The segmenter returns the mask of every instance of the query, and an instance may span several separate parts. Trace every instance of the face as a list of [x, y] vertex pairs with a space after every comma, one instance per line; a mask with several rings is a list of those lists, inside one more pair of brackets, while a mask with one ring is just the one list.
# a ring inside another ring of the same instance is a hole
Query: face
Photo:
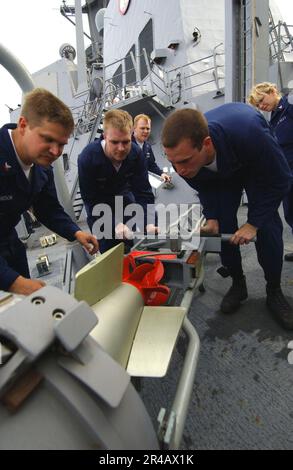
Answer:
[[141, 142], [145, 142], [148, 138], [150, 134], [151, 130], [151, 122], [146, 120], [142, 118], [138, 120], [134, 129], [134, 136], [137, 141]]
[[127, 156], [130, 152], [131, 148], [131, 130], [120, 131], [120, 130], [112, 127], [108, 127], [106, 131], [104, 132], [104, 136], [106, 144], [105, 149], [106, 156], [111, 160], [118, 163], [122, 162]]
[[277, 106], [279, 102], [280, 99], [276, 91], [277, 90], [274, 90], [268, 93], [260, 93], [260, 98], [256, 106], [256, 107], [262, 111], [270, 112], [274, 110]]
[[44, 120], [38, 126], [31, 128], [28, 122], [24, 117], [20, 117], [18, 125], [18, 131], [21, 139], [17, 139], [18, 145], [16, 149], [20, 157], [25, 164], [29, 165], [34, 163], [46, 167], [52, 164], [62, 153], [65, 144], [67, 144], [70, 133], [62, 125]]
[[206, 137], [203, 142], [202, 150], [199, 150], [193, 146], [190, 139], [182, 139], [176, 147], [172, 148], [164, 148], [166, 154], [168, 159], [173, 165], [179, 175], [183, 177], [188, 179], [192, 178], [197, 175], [197, 174], [202, 167], [212, 162], [215, 156], [215, 151], [210, 137]]

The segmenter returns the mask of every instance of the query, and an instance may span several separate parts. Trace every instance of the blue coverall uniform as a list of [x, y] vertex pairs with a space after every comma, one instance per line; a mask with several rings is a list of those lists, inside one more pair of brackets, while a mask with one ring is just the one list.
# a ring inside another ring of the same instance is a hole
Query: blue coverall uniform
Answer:
[[[248, 217], [247, 222], [258, 228], [256, 246], [258, 260], [264, 271], [265, 277], [269, 287], [279, 287], [281, 278], [283, 248], [282, 233], [283, 227], [278, 211], [279, 205], [289, 190], [291, 182], [291, 173], [283, 152], [263, 116], [248, 105], [240, 103], [230, 103], [205, 113], [211, 138], [216, 151], [217, 173], [204, 166], [194, 178], [186, 180], [188, 184], [198, 191], [204, 214], [207, 219], [218, 219], [220, 233], [233, 233], [238, 230], [237, 213], [241, 199], [243, 189], [245, 189], [248, 197]], [[221, 255], [223, 265], [227, 266], [233, 279], [243, 276], [240, 251], [239, 247], [228, 243], [223, 243]]]
[[36, 218], [51, 230], [71, 241], [75, 240], [74, 233], [80, 229], [65, 212], [58, 200], [55, 187], [52, 167], [45, 168], [35, 164], [32, 168], [29, 182], [18, 162], [8, 130], [16, 128], [16, 124], [7, 124], [0, 129], [0, 290], [7, 290], [20, 274], [28, 279], [30, 277], [25, 247], [18, 237], [15, 228], [24, 212], [32, 206]]
[[117, 172], [110, 160], [105, 154], [100, 140], [96, 140], [87, 146], [85, 148], [79, 156], [78, 161], [79, 182], [81, 195], [86, 208], [88, 224], [91, 230], [97, 217], [93, 216], [93, 208], [98, 204], [106, 204], [112, 209], [112, 239], [102, 238], [99, 242], [100, 253], [105, 251], [121, 242], [121, 240], [115, 240], [115, 234], [114, 230], [115, 226], [118, 222], [126, 223], [129, 218], [125, 217], [120, 221], [115, 220], [115, 196], [122, 196], [124, 209], [129, 204], [136, 203], [140, 204], [143, 209], [145, 218], [143, 223], [146, 224], [147, 218], [147, 205], [154, 205], [154, 198], [151, 187], [148, 180], [148, 175], [145, 160], [140, 149], [136, 144], [132, 143], [130, 151]]
[[[283, 96], [279, 102], [278, 107], [271, 113], [270, 125], [273, 130], [284, 153], [291, 171], [292, 177], [292, 184], [293, 182], [293, 105], [288, 102], [287, 96]], [[284, 199], [283, 204], [285, 220], [291, 228], [293, 234], [293, 183], [291, 189]]]
[[[141, 149], [145, 158], [147, 166], [147, 170], [159, 176], [163, 173], [163, 171], [156, 163], [154, 154], [152, 150], [151, 144], [147, 141], [145, 141]], [[134, 134], [132, 137], [132, 141], [139, 146], [135, 139]]]

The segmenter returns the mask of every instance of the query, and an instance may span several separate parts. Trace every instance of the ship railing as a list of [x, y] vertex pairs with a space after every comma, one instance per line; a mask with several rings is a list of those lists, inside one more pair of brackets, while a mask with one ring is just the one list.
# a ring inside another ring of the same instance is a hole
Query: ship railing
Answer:
[[[73, 115], [76, 123], [71, 146], [68, 155], [71, 162], [75, 151], [75, 146], [81, 134], [90, 133], [86, 143], [92, 142], [96, 136], [98, 132], [102, 122], [104, 112], [119, 102], [124, 101], [135, 96], [155, 95], [157, 86], [167, 97], [166, 83], [157, 72], [157, 82], [160, 81], [161, 87], [150, 77], [152, 72], [146, 51], [143, 51], [142, 55], [136, 58], [132, 52], [127, 56], [131, 59], [131, 64], [127, 69], [125, 65], [125, 58], [114, 62], [104, 67], [103, 74], [103, 89], [100, 97], [93, 100], [90, 99], [90, 87], [87, 91], [87, 94], [82, 104], [71, 109]], [[71, 199], [73, 206], [77, 198], [80, 199], [79, 192], [79, 188], [78, 175], [76, 175], [71, 191]], [[142, 57], [145, 62], [147, 70], [147, 76], [141, 81], [140, 74], [139, 62]], [[121, 72], [116, 73], [107, 79], [108, 72], [112, 67], [117, 68], [121, 67]], [[134, 80], [127, 80], [129, 73], [133, 75]], [[150, 81], [146, 84], [146, 78]], [[81, 211], [81, 204], [79, 210], [79, 215]]]
[[88, 101], [88, 97], [86, 102], [78, 106], [71, 108], [75, 123], [74, 137], [78, 137], [78, 135], [85, 133], [92, 129], [93, 125], [98, 113], [99, 104], [100, 100], [96, 100]]
[[[154, 63], [151, 63], [149, 58], [145, 49], [143, 49], [142, 53], [135, 56], [132, 51], [125, 57], [109, 64], [104, 68], [105, 102], [105, 107], [110, 107], [115, 104], [135, 96], [158, 95], [163, 101], [166, 106], [170, 106], [170, 95], [166, 78], [166, 72]], [[146, 68], [142, 79], [141, 63]], [[108, 87], [108, 93], [106, 90]]]
[[[90, 93], [88, 93], [83, 104], [72, 108], [72, 112], [75, 118], [76, 123], [73, 142], [78, 139], [78, 135], [88, 132], [91, 132], [90, 142], [95, 135], [102, 117], [103, 108], [108, 109], [112, 106], [135, 96], [158, 95], [166, 106], [172, 106], [181, 100], [186, 101], [188, 92], [194, 89], [202, 87], [208, 84], [214, 83], [217, 94], [221, 92], [220, 81], [225, 78], [219, 71], [225, 67], [218, 63], [218, 57], [224, 54], [217, 50], [223, 43], [219, 43], [214, 49], [212, 54], [190, 62], [178, 67], [168, 70], [156, 63], [149, 60], [146, 50], [144, 49], [141, 55], [135, 56], [132, 51], [127, 55], [129, 65], [126, 69], [126, 58], [120, 59], [111, 63], [104, 67], [103, 74], [103, 96], [99, 99], [90, 100]], [[147, 73], [143, 79], [140, 78], [140, 65], [142, 58], [146, 67]], [[204, 64], [204, 69], [197, 71], [192, 71], [191, 67], [200, 63]], [[207, 69], [206, 61], [210, 60], [214, 63]], [[199, 77], [198, 83], [192, 83], [192, 79]], [[69, 154], [69, 160], [73, 150], [73, 146]], [[116, 70], [115, 75], [111, 74], [112, 70]], [[208, 73], [210, 74], [210, 78], [206, 79]], [[130, 75], [133, 79], [129, 80]]]
[[[77, 116], [75, 128], [69, 153], [69, 161], [71, 161], [75, 151], [75, 146], [80, 135], [87, 133], [89, 134], [87, 140], [86, 145], [93, 141], [97, 134], [103, 118], [105, 103], [105, 99], [103, 94], [99, 99], [90, 100], [90, 93], [88, 90], [87, 98], [83, 104], [72, 109], [73, 116]], [[76, 174], [70, 194], [71, 199], [76, 217], [78, 220], [83, 208], [83, 204], [80, 195], [78, 174]]]
[[[168, 81], [171, 97], [172, 104], [175, 104], [181, 100], [188, 101], [188, 92], [195, 89], [202, 87], [208, 84], [214, 83], [217, 96], [222, 93], [220, 84], [220, 80], [224, 80], [224, 72], [222, 75], [219, 71], [224, 70], [224, 65], [218, 63], [218, 57], [225, 54], [217, 51], [218, 48], [224, 44], [220, 43], [213, 50], [212, 54], [187, 63], [182, 66], [179, 66], [167, 71]], [[192, 72], [192, 66], [198, 66], [200, 63], [205, 67], [201, 70]], [[210, 60], [214, 63], [210, 67], [206, 67], [206, 63]], [[197, 83], [193, 83], [192, 79], [196, 78], [195, 77], [199, 79]], [[209, 79], [206, 74], [210, 72], [210, 77]]]
[[[105, 108], [109, 108], [114, 105], [129, 98], [136, 96], [157, 95], [167, 107], [172, 106], [182, 100], [187, 102], [187, 96], [192, 90], [200, 88], [209, 84], [214, 84], [217, 96], [222, 93], [220, 81], [224, 79], [224, 64], [219, 64], [219, 57], [224, 56], [224, 52], [220, 52], [219, 48], [224, 45], [221, 43], [215, 46], [215, 47], [210, 55], [191, 61], [183, 65], [169, 70], [158, 64], [150, 60], [145, 49], [143, 49], [142, 54], [135, 56], [131, 50], [126, 57], [117, 60], [104, 67], [104, 90]], [[142, 71], [140, 66], [143, 62], [147, 73], [141, 78]], [[201, 70], [192, 71], [192, 67], [198, 67], [202, 65]], [[210, 60], [212, 65], [206, 68], [206, 62]], [[197, 78], [196, 83], [193, 81]]]
[[172, 101], [171, 97], [170, 90], [168, 83], [168, 79], [166, 70], [165, 70], [157, 64], [153, 63], [152, 66], [151, 73], [149, 77], [153, 84], [155, 90], [159, 90], [160, 91], [162, 96], [165, 97], [168, 102], [169, 105], [172, 105]]
[[[88, 144], [95, 138], [102, 121], [104, 111], [118, 103], [137, 96], [158, 95], [166, 106], [172, 106], [181, 100], [186, 101], [188, 92], [214, 82], [217, 94], [221, 92], [220, 80], [224, 77], [220, 77], [219, 70], [225, 66], [218, 64], [218, 57], [223, 54], [217, 50], [223, 44], [221, 43], [216, 46], [211, 54], [178, 67], [168, 70], [149, 60], [146, 50], [144, 49], [141, 55], [135, 57], [132, 51], [128, 54], [128, 60], [120, 59], [104, 67], [103, 74], [103, 93], [99, 99], [90, 100], [90, 95], [88, 91], [83, 104], [72, 109], [76, 124], [69, 156], [70, 161], [74, 151], [74, 147], [79, 135], [89, 132]], [[78, 193], [78, 178], [72, 188], [71, 196], [73, 201]], [[141, 72], [140, 65], [143, 58], [147, 73], [142, 80], [140, 76]], [[200, 63], [204, 63], [204, 70], [193, 72], [191, 67]], [[199, 80], [199, 83], [192, 83], [193, 77], [206, 77]], [[213, 63], [210, 67], [206, 68], [206, 61], [211, 59]], [[208, 72], [211, 78], [206, 79]], [[117, 71], [110, 76], [112, 70]], [[126, 63], [130, 64], [127, 68]]]
[[[194, 89], [202, 87], [208, 84], [214, 83], [217, 94], [221, 92], [220, 81], [225, 77], [219, 73], [225, 66], [218, 63], [218, 57], [224, 54], [217, 51], [222, 44], [221, 42], [214, 49], [212, 54], [168, 70], [164, 68], [155, 62], [151, 62], [144, 48], [142, 54], [135, 57], [132, 51], [124, 58], [114, 61], [103, 68], [103, 91], [102, 96], [98, 99], [90, 100], [90, 94], [88, 91], [83, 104], [72, 108], [72, 112], [75, 118], [76, 123], [72, 147], [69, 153], [69, 160], [73, 151], [75, 140], [77, 140], [79, 135], [90, 132], [89, 142], [95, 137], [102, 118], [102, 115], [105, 110], [120, 102], [136, 96], [157, 95], [163, 102], [167, 106], [172, 106], [181, 100], [186, 101], [188, 92]], [[143, 59], [147, 72], [143, 79], [141, 79], [141, 67], [140, 66]], [[192, 72], [192, 66], [200, 64], [204, 64], [204, 69]], [[210, 60], [214, 63], [208, 69], [205, 63]], [[192, 83], [192, 79], [200, 76], [198, 83]], [[206, 75], [210, 73], [210, 78]]]
[[276, 24], [271, 21], [270, 36], [270, 42], [269, 44], [271, 56], [271, 62], [284, 62], [286, 59], [285, 54], [289, 54], [293, 52], [293, 37], [291, 32], [293, 31], [293, 25], [288, 25], [286, 22], [280, 21]]

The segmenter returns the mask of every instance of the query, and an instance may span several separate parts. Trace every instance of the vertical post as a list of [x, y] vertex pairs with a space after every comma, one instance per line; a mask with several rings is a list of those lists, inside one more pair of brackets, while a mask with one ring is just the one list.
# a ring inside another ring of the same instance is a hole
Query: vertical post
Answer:
[[173, 104], [171, 93], [170, 81], [169, 70], [164, 70], [163, 74], [164, 78], [163, 77], [166, 93], [168, 95], [169, 101], [169, 105], [172, 106]]
[[135, 82], [138, 83], [141, 90], [141, 94], [143, 93], [143, 89], [142, 85], [138, 71], [138, 69], [137, 65], [136, 60], [132, 51], [130, 51], [130, 55], [133, 65], [135, 72], [135, 78], [136, 76]]
[[226, 0], [225, 7], [225, 26], [226, 34], [225, 41], [226, 45], [225, 50], [225, 102], [238, 101], [244, 101], [252, 85], [259, 82], [268, 80], [269, 71], [269, 0]]
[[150, 81], [151, 85], [152, 94], [155, 95], [155, 91], [154, 84], [152, 77], [152, 72], [149, 61], [146, 50], [144, 47], [143, 50], [142, 49], [144, 59], [148, 72], [148, 77]]
[[236, 75], [239, 70], [238, 57], [236, 51], [237, 47], [236, 40], [236, 32], [238, 20], [239, 2], [236, 0], [225, 0], [225, 102], [227, 103], [239, 100], [238, 85], [238, 81]]
[[252, 78], [251, 86], [260, 82], [267, 81], [269, 73], [270, 58], [269, 51], [269, 0], [253, 0], [253, 7], [251, 13], [253, 24], [253, 50], [252, 75], [251, 80]]
[[83, 24], [82, 19], [82, 13], [81, 0], [75, 0], [75, 10], [76, 32], [76, 44], [77, 54], [78, 88], [78, 94], [88, 89], [85, 53]]
[[217, 54], [216, 49], [220, 46], [224, 44], [222, 43], [221, 43], [214, 47], [213, 51], [213, 55], [214, 71], [214, 75], [216, 87], [217, 91], [220, 92], [219, 79], [218, 69], [217, 60]]
[[125, 60], [121, 60], [121, 77], [122, 85], [122, 89], [126, 87], [127, 83], [126, 82], [126, 73], [127, 71], [125, 65]]

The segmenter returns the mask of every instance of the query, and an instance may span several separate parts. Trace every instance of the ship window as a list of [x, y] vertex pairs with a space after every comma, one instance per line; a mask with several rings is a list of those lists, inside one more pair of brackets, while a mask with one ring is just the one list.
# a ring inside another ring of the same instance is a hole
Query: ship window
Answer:
[[135, 45], [133, 45], [127, 54], [125, 58], [125, 64], [126, 80], [126, 84], [131, 84], [136, 82], [136, 74], [133, 63], [130, 53], [132, 52], [135, 58]]
[[147, 68], [143, 54], [143, 49], [146, 49], [146, 52], [149, 59], [150, 59], [150, 55], [153, 50], [154, 47], [153, 42], [153, 24], [152, 19], [150, 19], [141, 32], [139, 36], [139, 40], [140, 68], [141, 79], [143, 79], [147, 76], [148, 72]]

